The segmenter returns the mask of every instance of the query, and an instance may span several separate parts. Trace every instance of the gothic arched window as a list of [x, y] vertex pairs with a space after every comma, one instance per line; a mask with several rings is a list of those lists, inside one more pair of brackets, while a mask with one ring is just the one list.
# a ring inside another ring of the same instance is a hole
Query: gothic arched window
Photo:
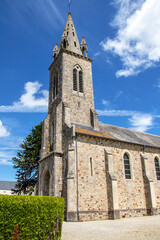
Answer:
[[79, 72], [79, 92], [83, 93], [83, 74], [81, 70]]
[[83, 74], [82, 70], [79, 65], [76, 65], [73, 70], [73, 90], [79, 92], [79, 93], [83, 93]]
[[129, 157], [127, 153], [125, 153], [123, 157], [124, 162], [125, 176], [126, 179], [131, 179], [131, 174], [130, 165], [130, 161]]
[[76, 91], [77, 91], [77, 69], [74, 68], [73, 71], [73, 90]]
[[55, 72], [53, 82], [53, 99], [57, 96], [58, 92], [58, 74], [59, 73]]
[[156, 157], [154, 160], [155, 164], [155, 168], [156, 172], [157, 180], [160, 180], [160, 170], [159, 161]]

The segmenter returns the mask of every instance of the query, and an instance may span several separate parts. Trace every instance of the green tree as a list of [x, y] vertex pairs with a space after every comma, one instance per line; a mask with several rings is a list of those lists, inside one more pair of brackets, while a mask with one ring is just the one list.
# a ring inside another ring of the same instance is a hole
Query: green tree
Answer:
[[18, 150], [17, 155], [17, 157], [13, 157], [14, 168], [17, 169], [16, 177], [17, 179], [17, 184], [15, 185], [15, 189], [12, 189], [13, 193], [19, 194], [23, 193], [24, 194], [30, 194], [33, 192], [36, 182], [37, 184], [38, 166], [38, 162], [40, 159], [41, 140], [42, 136], [42, 122], [33, 128], [32, 128], [31, 132], [25, 139], [20, 146], [22, 150]]

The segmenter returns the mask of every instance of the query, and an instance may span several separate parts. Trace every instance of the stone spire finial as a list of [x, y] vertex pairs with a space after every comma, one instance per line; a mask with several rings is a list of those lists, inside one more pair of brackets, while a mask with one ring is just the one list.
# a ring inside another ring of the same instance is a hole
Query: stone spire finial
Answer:
[[83, 37], [81, 42], [81, 46], [82, 56], [85, 52], [85, 56], [87, 57], [87, 53], [88, 51], [86, 42], [84, 36]]
[[58, 52], [58, 45], [56, 43], [55, 46], [53, 50], [53, 58], [55, 58]]

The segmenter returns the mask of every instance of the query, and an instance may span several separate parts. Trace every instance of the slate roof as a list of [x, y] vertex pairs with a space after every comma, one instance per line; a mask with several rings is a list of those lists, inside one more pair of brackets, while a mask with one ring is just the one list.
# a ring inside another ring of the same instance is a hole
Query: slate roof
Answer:
[[17, 182], [11, 181], [0, 181], [0, 190], [10, 190], [14, 188], [16, 183]]
[[81, 125], [75, 124], [75, 130], [76, 132], [81, 134], [110, 139], [117, 141], [119, 141], [131, 143], [135, 144], [148, 146], [160, 148], [160, 137], [158, 136], [145, 133], [139, 132], [132, 130], [119, 127], [101, 123], [99, 123], [99, 131], [95, 131], [92, 127], [89, 127]]

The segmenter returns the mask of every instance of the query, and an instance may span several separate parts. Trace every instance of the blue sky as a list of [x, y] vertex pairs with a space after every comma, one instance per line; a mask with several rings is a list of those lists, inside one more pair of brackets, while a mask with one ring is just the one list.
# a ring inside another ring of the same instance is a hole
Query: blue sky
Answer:
[[[78, 1], [72, 0], [71, 9], [72, 16], [79, 40], [80, 42], [84, 34], [88, 47], [88, 56], [94, 60], [92, 68], [94, 89], [95, 107], [99, 115], [99, 121], [110, 124], [145, 132], [153, 134], [160, 135], [160, 106], [159, 102], [160, 90], [160, 14], [160, 0], [113, 0], [109, 1], [85, 0]], [[48, 68], [52, 62], [52, 51], [56, 43], [60, 44], [60, 41], [68, 14], [68, 0], [61, 0], [57, 1], [53, 0], [26, 0], [5, 0], [0, 2], [0, 81], [1, 85], [0, 90], [0, 180], [15, 180], [15, 170], [13, 169], [12, 158], [15, 156], [20, 144], [29, 133], [31, 129], [47, 116], [47, 112], [49, 81], [49, 73]]]

